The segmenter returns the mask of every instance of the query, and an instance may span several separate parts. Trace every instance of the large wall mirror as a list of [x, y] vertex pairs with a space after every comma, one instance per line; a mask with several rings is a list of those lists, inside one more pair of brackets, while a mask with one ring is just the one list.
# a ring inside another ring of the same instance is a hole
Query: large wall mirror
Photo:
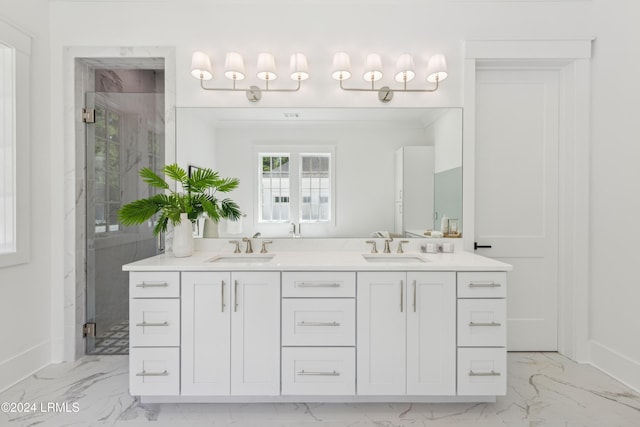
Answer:
[[227, 195], [239, 204], [245, 216], [240, 223], [220, 223], [216, 231], [220, 237], [251, 236], [258, 232], [264, 237], [350, 237], [393, 236], [422, 237], [427, 230], [441, 230], [443, 216], [462, 233], [462, 110], [457, 108], [180, 108], [176, 111], [177, 161], [183, 166], [211, 167], [225, 177], [237, 177], [240, 181], [240, 188]]

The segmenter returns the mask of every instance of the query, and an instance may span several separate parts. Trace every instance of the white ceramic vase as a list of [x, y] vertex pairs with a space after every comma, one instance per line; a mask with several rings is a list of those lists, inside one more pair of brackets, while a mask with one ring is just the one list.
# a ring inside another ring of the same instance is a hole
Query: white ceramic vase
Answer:
[[204, 223], [203, 237], [206, 238], [218, 238], [219, 236], [218, 227], [218, 223], [206, 217]]
[[192, 255], [194, 251], [194, 241], [192, 224], [187, 215], [187, 213], [180, 213], [180, 223], [174, 226], [173, 235], [173, 252], [175, 257], [187, 257]]

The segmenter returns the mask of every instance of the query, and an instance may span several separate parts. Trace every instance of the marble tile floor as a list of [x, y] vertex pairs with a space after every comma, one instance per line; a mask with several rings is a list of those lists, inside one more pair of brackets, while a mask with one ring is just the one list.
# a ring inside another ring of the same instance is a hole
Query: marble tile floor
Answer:
[[371, 404], [355, 403], [243, 404], [142, 404], [127, 392], [128, 356], [87, 356], [75, 362], [49, 366], [0, 394], [0, 402], [27, 405], [34, 411], [21, 413], [0, 411], [0, 426], [170, 426], [305, 427], [309, 426], [352, 427], [370, 426], [391, 427], [416, 426], [471, 427], [560, 427], [640, 427], [640, 395], [591, 366], [577, 364], [556, 353], [509, 353], [508, 394], [493, 403], [416, 403]]

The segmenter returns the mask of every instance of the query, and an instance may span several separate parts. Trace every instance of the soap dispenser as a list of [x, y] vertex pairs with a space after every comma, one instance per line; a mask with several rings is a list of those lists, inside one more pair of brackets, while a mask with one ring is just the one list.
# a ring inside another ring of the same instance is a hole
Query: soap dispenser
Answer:
[[449, 219], [446, 215], [443, 215], [441, 222], [441, 229], [440, 231], [445, 235], [449, 233]]

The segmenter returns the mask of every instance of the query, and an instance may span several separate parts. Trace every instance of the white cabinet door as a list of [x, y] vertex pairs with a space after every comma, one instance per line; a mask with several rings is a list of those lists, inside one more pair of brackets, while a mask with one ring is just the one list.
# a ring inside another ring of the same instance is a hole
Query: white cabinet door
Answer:
[[182, 395], [230, 395], [230, 371], [231, 359], [230, 355], [231, 309], [230, 298], [231, 290], [230, 273], [221, 272], [184, 272], [182, 276], [182, 344], [181, 371]]
[[231, 274], [232, 286], [231, 327], [231, 352], [232, 356], [231, 373], [231, 395], [279, 395], [280, 388], [280, 272], [235, 272]]
[[406, 376], [407, 382], [406, 391], [408, 395], [456, 395], [456, 281], [455, 272], [409, 272], [407, 276], [407, 339]]
[[357, 276], [357, 395], [405, 395], [406, 315], [406, 297], [405, 286], [406, 272], [361, 272]]

